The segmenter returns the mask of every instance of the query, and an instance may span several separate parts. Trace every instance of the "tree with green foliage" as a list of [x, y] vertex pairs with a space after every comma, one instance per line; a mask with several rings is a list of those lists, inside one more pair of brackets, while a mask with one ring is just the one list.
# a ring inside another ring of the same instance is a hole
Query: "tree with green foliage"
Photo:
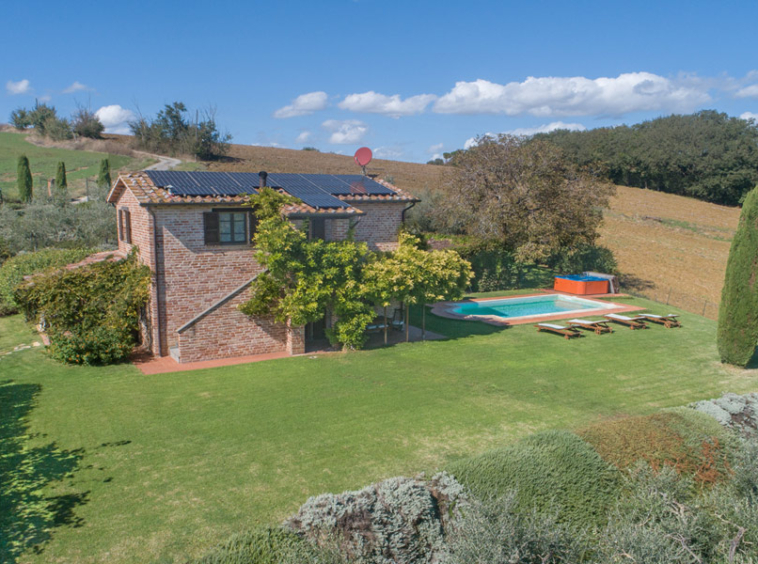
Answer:
[[719, 313], [717, 343], [722, 362], [743, 367], [749, 363], [754, 354], [758, 340], [758, 254], [758, 188], [754, 188], [745, 198], [738, 227], [731, 244], [728, 260]]
[[444, 197], [437, 211], [445, 221], [450, 232], [463, 232], [481, 241], [514, 253], [519, 262], [543, 261], [556, 253], [585, 244], [593, 244], [599, 235], [598, 229], [602, 219], [602, 209], [607, 206], [614, 189], [609, 184], [579, 170], [556, 146], [544, 141], [533, 141], [508, 135], [481, 136], [475, 146], [454, 156], [451, 162], [455, 170], [444, 191]]
[[71, 119], [71, 128], [74, 134], [81, 137], [96, 139], [100, 139], [105, 128], [99, 118], [88, 108], [82, 106], [78, 106]]
[[99, 187], [103, 188], [104, 187], [110, 188], [111, 184], [112, 184], [109, 160], [107, 158], [101, 160], [97, 183]]
[[671, 115], [629, 126], [621, 126], [580, 131], [559, 130], [534, 136], [534, 141], [547, 141], [561, 148], [571, 161], [580, 168], [597, 171], [616, 184], [638, 187], [689, 196], [704, 200], [727, 205], [738, 205], [742, 199], [758, 182], [758, 127], [754, 121], [733, 117], [710, 109], [690, 115]]
[[425, 304], [439, 301], [460, 299], [470, 283], [473, 273], [469, 262], [461, 258], [457, 252], [451, 250], [433, 251], [426, 251], [420, 248], [418, 238], [408, 233], [400, 233], [398, 249], [367, 266], [365, 272], [367, 292], [374, 302], [386, 309], [393, 302], [403, 302], [406, 306], [406, 340], [408, 336], [408, 305], [422, 305], [422, 339], [425, 335]]
[[33, 196], [33, 181], [28, 158], [24, 154], [18, 158], [17, 171], [17, 187], [20, 199], [25, 203], [31, 203]]
[[307, 224], [299, 229], [283, 215], [282, 208], [296, 200], [265, 187], [250, 200], [259, 221], [254, 241], [257, 250], [256, 259], [266, 270], [258, 275], [251, 285], [251, 298], [239, 308], [245, 314], [271, 318], [282, 323], [289, 323], [297, 327], [322, 319], [329, 313], [337, 317], [336, 325], [328, 332], [331, 341], [350, 348], [360, 348], [365, 342], [365, 328], [373, 318], [373, 311], [365, 299], [361, 284], [361, 271], [369, 256], [368, 245], [351, 240], [328, 242], [319, 239], [309, 240], [307, 234]]
[[67, 178], [65, 164], [63, 161], [59, 161], [57, 165], [57, 169], [55, 179], [55, 187], [58, 194], [65, 194], [67, 191]]
[[215, 118], [215, 109], [212, 107], [202, 112], [196, 112], [194, 122], [184, 116], [189, 113], [187, 107], [180, 101], [172, 104], [166, 104], [153, 119], [141, 116], [128, 124], [140, 148], [156, 152], [181, 153], [190, 154], [204, 160], [216, 159], [226, 154], [229, 148], [230, 134], [219, 132]]

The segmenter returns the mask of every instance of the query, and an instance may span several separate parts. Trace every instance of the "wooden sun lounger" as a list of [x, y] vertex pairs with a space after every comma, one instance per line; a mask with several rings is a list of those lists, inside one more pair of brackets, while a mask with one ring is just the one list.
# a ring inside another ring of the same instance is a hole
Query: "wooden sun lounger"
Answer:
[[575, 328], [552, 324], [546, 323], [540, 323], [535, 326], [539, 332], [543, 331], [547, 331], [562, 335], [567, 339], [574, 337], [578, 337], [582, 336], [580, 332]]
[[675, 314], [662, 315], [646, 314], [640, 314], [640, 318], [641, 317], [648, 321], [661, 324], [668, 328], [681, 327], [681, 323], [676, 319], [679, 316]]
[[636, 317], [634, 318], [618, 314], [608, 314], [603, 316], [605, 318], [620, 324], [626, 325], [632, 329], [645, 329], [649, 327], [644, 323], [644, 318], [640, 317]]
[[613, 329], [608, 325], [607, 321], [594, 321], [578, 319], [573, 319], [568, 321], [569, 325], [573, 327], [578, 327], [594, 331], [595, 333], [599, 335], [603, 333], [613, 333]]

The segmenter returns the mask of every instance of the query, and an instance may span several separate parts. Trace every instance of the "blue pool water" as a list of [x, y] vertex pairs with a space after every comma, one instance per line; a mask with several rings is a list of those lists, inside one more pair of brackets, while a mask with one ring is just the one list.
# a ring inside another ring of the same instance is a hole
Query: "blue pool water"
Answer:
[[589, 310], [608, 309], [613, 305], [579, 298], [557, 295], [546, 295], [520, 298], [508, 298], [478, 302], [465, 302], [454, 305], [449, 311], [459, 315], [494, 316], [506, 318], [524, 317], [572, 312], [576, 311], [579, 314]]
[[556, 278], [565, 279], [575, 281], [603, 281], [607, 279], [589, 275], [559, 275], [554, 277]]

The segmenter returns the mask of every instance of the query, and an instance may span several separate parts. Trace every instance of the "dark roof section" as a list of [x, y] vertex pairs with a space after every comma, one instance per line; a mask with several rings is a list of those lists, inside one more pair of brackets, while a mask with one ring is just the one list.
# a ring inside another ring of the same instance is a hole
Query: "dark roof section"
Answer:
[[155, 185], [168, 190], [172, 194], [194, 196], [234, 196], [244, 194], [257, 194], [258, 180], [258, 175], [249, 173], [205, 172], [159, 171], [149, 170], [145, 171]]
[[[272, 173], [267, 176], [267, 185], [281, 190], [299, 199], [304, 203], [318, 210], [324, 208], [343, 209], [350, 206], [337, 197], [366, 196], [397, 196], [396, 192], [384, 185], [370, 178], [360, 175], [301, 174], [287, 173]], [[171, 195], [182, 196], [236, 196], [244, 194], [256, 194], [260, 179], [259, 173], [195, 172], [169, 171], [145, 171], [155, 186], [167, 190]]]

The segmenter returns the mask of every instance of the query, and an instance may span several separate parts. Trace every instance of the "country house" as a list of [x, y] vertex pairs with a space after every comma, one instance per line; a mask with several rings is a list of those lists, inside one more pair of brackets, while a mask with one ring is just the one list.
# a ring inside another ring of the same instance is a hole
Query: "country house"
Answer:
[[250, 208], [242, 205], [259, 187], [268, 186], [297, 197], [301, 202], [285, 209], [286, 216], [298, 223], [307, 221], [309, 237], [341, 241], [353, 227], [356, 241], [366, 241], [373, 250], [392, 250], [397, 246], [398, 234], [406, 212], [417, 201], [411, 195], [384, 181], [359, 175], [146, 171], [120, 175], [107, 198], [117, 208], [119, 251], [126, 253], [136, 246], [140, 260], [152, 269], [151, 295], [142, 338], [145, 345], [156, 356], [171, 356], [179, 362], [186, 362], [281, 352], [302, 354], [308, 340], [323, 339], [326, 321], [303, 327], [294, 327], [244, 315], [236, 307], [248, 299], [248, 289], [253, 279], [262, 270], [255, 260], [251, 239], [255, 231], [256, 222]]

